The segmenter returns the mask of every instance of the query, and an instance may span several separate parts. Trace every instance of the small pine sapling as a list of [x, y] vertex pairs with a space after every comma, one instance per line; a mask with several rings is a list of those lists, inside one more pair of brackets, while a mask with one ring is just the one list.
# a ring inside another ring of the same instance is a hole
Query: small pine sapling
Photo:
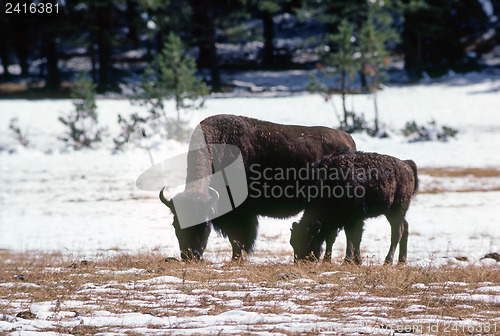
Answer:
[[[196, 110], [203, 107], [204, 97], [209, 92], [203, 81], [196, 77], [196, 65], [194, 59], [186, 53], [181, 39], [174, 34], [170, 33], [163, 49], [155, 58], [145, 71], [139, 85], [131, 101], [147, 108], [149, 114], [144, 117], [134, 116], [127, 122], [121, 115], [119, 121], [124, 125], [128, 123], [130, 127], [135, 128], [144, 121], [148, 122], [161, 117], [165, 122], [163, 128], [166, 133], [161, 135], [165, 138], [170, 138], [185, 142], [189, 133], [187, 126], [188, 121], [182, 119], [181, 115], [190, 110]], [[172, 117], [167, 114], [166, 104], [168, 100], [174, 100], [176, 116]]]
[[397, 41], [398, 36], [395, 30], [391, 26], [393, 20], [391, 14], [387, 10], [388, 5], [384, 1], [375, 0], [368, 2], [367, 17], [361, 28], [360, 33], [361, 70], [365, 77], [369, 80], [368, 86], [362, 89], [372, 92], [373, 96], [375, 117], [374, 118], [374, 126], [373, 130], [368, 130], [371, 135], [379, 136], [385, 133], [380, 131], [379, 114], [377, 99], [377, 94], [380, 84], [384, 78], [384, 69], [388, 67], [390, 63], [390, 55], [386, 45], [389, 41]]
[[62, 136], [58, 138], [65, 142], [76, 150], [87, 148], [92, 148], [94, 144], [102, 141], [102, 137], [106, 130], [106, 128], [98, 126], [98, 118], [96, 100], [96, 84], [89, 78], [85, 72], [81, 72], [78, 76], [74, 86], [71, 90], [71, 94], [73, 101], [74, 109], [66, 116], [59, 117], [59, 121], [66, 126], [67, 132]]
[[15, 139], [24, 147], [28, 147], [30, 143], [29, 139], [28, 138], [28, 132], [26, 131], [22, 131], [18, 123], [18, 118], [12, 118], [9, 124], [9, 128], [14, 134]]
[[358, 50], [354, 43], [356, 40], [354, 36], [353, 26], [347, 19], [343, 19], [338, 28], [338, 33], [329, 35], [327, 39], [328, 43], [323, 48], [323, 52], [321, 56], [322, 61], [318, 65], [321, 72], [323, 81], [316, 76], [311, 76], [309, 85], [307, 87], [308, 91], [321, 94], [327, 101], [331, 99], [335, 91], [334, 88], [331, 88], [324, 82], [329, 78], [340, 76], [340, 86], [339, 90], [342, 100], [343, 118], [337, 113], [340, 124], [340, 129], [350, 132], [354, 132], [353, 125], [355, 115], [353, 111], [348, 111], [346, 104], [346, 97], [348, 93], [348, 85], [357, 72], [359, 68]]
[[427, 125], [418, 125], [415, 121], [407, 122], [404, 127], [401, 131], [403, 135], [407, 138], [409, 142], [432, 141], [440, 141], [445, 142], [454, 137], [458, 134], [458, 130], [451, 127], [445, 126], [438, 126], [435, 120], [427, 122]]

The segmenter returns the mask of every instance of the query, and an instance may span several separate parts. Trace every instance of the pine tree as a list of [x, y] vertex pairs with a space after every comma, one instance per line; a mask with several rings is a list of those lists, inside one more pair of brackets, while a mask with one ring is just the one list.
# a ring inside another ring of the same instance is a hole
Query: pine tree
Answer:
[[483, 9], [480, 1], [452, 0], [410, 0], [404, 8], [404, 29], [402, 35], [402, 47], [405, 57], [405, 68], [411, 77], [419, 79], [424, 71], [433, 76], [443, 75], [450, 69], [458, 70], [471, 69], [475, 64], [476, 59], [466, 52], [468, 48], [474, 40], [486, 32], [488, 28], [488, 18]]
[[77, 150], [85, 148], [92, 148], [93, 144], [102, 140], [102, 136], [106, 129], [98, 126], [98, 120], [96, 100], [96, 84], [89, 78], [85, 72], [81, 72], [78, 76], [74, 86], [71, 90], [71, 95], [75, 100], [73, 101], [74, 109], [67, 117], [59, 117], [59, 121], [65, 125], [68, 129], [67, 133], [59, 138], [70, 145]]
[[145, 12], [148, 24], [152, 24], [149, 29], [153, 34], [156, 41], [156, 50], [159, 54], [163, 50], [166, 36], [167, 38], [169, 32], [181, 32], [185, 35], [189, 35], [193, 28], [190, 20], [193, 10], [189, 2], [182, 0], [137, 0], [141, 10]]
[[379, 86], [384, 74], [383, 71], [390, 63], [390, 54], [386, 46], [387, 42], [395, 42], [398, 38], [396, 31], [391, 27], [392, 21], [392, 17], [390, 13], [384, 9], [385, 2], [379, 0], [375, 0], [368, 5], [367, 18], [360, 30], [360, 36], [359, 40], [361, 56], [362, 72], [366, 78], [371, 82], [367, 84], [367, 89], [373, 93], [375, 114], [374, 125], [374, 133], [378, 135], [379, 129], [379, 117], [377, 99], [377, 93]]
[[291, 12], [294, 6], [298, 5], [300, 1], [292, 0], [253, 0], [253, 4], [250, 0], [250, 9], [254, 8], [258, 18], [262, 20], [263, 29], [262, 30], [264, 42], [262, 64], [266, 66], [272, 66], [276, 65], [276, 61], [274, 53], [275, 49], [273, 44], [275, 27], [273, 19], [277, 14], [285, 12]]
[[[196, 65], [194, 59], [187, 55], [182, 42], [180, 38], [171, 32], [166, 41], [163, 51], [155, 57], [151, 64], [145, 71], [141, 82], [135, 96], [132, 97], [132, 101], [148, 108], [149, 116], [144, 120], [152, 120], [162, 116], [167, 122], [166, 127], [168, 131], [167, 137], [173, 138], [181, 141], [186, 140], [186, 131], [183, 127], [184, 122], [181, 118], [181, 113], [191, 110], [195, 110], [203, 107], [204, 97], [208, 92], [206, 85], [199, 79], [195, 76], [196, 70]], [[170, 99], [174, 100], [175, 104], [176, 118], [172, 118], [167, 115], [165, 104]]]
[[[356, 38], [353, 35], [353, 27], [345, 18], [340, 24], [338, 28], [338, 33], [334, 34], [330, 34], [327, 38], [328, 44], [324, 46], [324, 51], [320, 65], [321, 71], [325, 79], [340, 75], [340, 92], [342, 100], [343, 112], [343, 120], [341, 120], [341, 129], [349, 130], [353, 125], [348, 123], [351, 116], [353, 124], [355, 120], [353, 113], [348, 111], [346, 105], [346, 96], [348, 93], [348, 85], [359, 69], [359, 60], [356, 56], [358, 50], [354, 43]], [[324, 83], [318, 81], [319, 78], [312, 76], [310, 85], [308, 85], [308, 90], [314, 92], [320, 92], [328, 101], [333, 93], [333, 88], [328, 88]]]

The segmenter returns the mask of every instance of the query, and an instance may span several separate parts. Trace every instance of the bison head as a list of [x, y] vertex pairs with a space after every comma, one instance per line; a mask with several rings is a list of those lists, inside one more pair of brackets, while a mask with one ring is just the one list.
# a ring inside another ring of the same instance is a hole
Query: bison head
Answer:
[[[174, 206], [174, 199], [168, 200], [163, 196], [164, 187], [160, 192], [160, 200], [172, 211], [174, 219], [173, 224], [178, 241], [181, 253], [181, 259], [185, 261], [196, 260], [200, 260], [207, 245], [208, 238], [211, 230], [211, 223], [208, 219], [204, 222], [196, 225], [182, 228]], [[214, 205], [218, 198], [218, 194], [213, 188], [207, 193], [190, 193], [184, 192], [179, 194], [174, 197], [176, 202], [181, 202], [181, 204], [189, 204], [190, 208], [197, 218], [209, 218]]]
[[303, 218], [300, 223], [295, 222], [292, 224], [290, 244], [292, 245], [294, 252], [294, 261], [303, 260], [307, 260], [312, 261], [319, 260], [321, 252], [321, 247], [324, 240], [322, 238], [320, 234], [321, 224], [320, 222], [316, 220], [310, 224], [304, 223]]

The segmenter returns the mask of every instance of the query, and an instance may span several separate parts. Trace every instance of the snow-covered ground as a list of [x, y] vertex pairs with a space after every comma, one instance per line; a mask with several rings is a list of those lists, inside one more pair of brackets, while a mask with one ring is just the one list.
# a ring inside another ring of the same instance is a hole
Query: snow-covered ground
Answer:
[[[126, 114], [142, 109], [124, 100], [98, 100], [99, 121], [108, 127], [109, 137], [95, 150], [74, 151], [65, 149], [58, 137], [65, 131], [57, 118], [73, 108], [70, 100], [0, 100], [1, 191], [0, 248], [18, 251], [29, 250], [58, 251], [83, 255], [122, 250], [129, 251], [159, 249], [168, 255], [178, 256], [178, 247], [171, 223], [171, 213], [157, 200], [157, 193], [139, 190], [134, 185], [135, 178], [151, 165], [145, 150], [130, 146], [124, 153], [112, 154], [112, 137], [118, 133], [117, 113]], [[395, 134], [389, 139], [375, 139], [363, 134], [353, 134], [359, 150], [380, 152], [414, 160], [420, 168], [470, 168], [489, 169], [489, 176], [469, 175], [454, 177], [421, 175], [423, 193], [417, 195], [407, 216], [410, 226], [409, 252], [408, 259], [411, 264], [428, 264], [458, 262], [453, 257], [466, 256], [473, 264], [488, 252], [500, 251], [500, 235], [498, 213], [500, 206], [500, 157], [498, 147], [500, 143], [500, 77], [472, 73], [464, 77], [454, 76], [432, 83], [387, 87], [378, 94], [381, 121]], [[192, 126], [209, 115], [225, 113], [249, 116], [280, 123], [310, 125], [334, 126], [338, 125], [331, 103], [326, 103], [318, 96], [304, 94], [287, 97], [263, 98], [209, 98], [206, 103], [206, 108], [192, 114]], [[279, 258], [277, 251], [286, 251], [290, 262], [293, 254], [288, 242], [290, 223], [298, 217], [285, 220], [262, 218], [255, 254], [250, 260], [258, 261]], [[460, 131], [456, 138], [446, 142], [425, 142], [409, 143], [396, 132], [412, 119], [422, 124], [434, 119], [438, 124], [454, 127]], [[389, 246], [389, 226], [384, 217], [367, 221], [362, 244], [364, 257], [379, 262], [385, 255]], [[166, 141], [152, 144], [155, 163], [187, 150], [187, 144]], [[206, 254], [207, 260], [228, 260], [230, 247], [227, 241], [212, 234]], [[348, 104], [369, 119], [373, 117], [373, 99], [368, 94], [348, 98]], [[27, 132], [31, 145], [26, 149], [16, 144], [8, 125], [13, 117], [18, 118], [22, 130]], [[334, 247], [334, 256], [340, 258], [343, 254], [345, 239], [342, 234]], [[340, 111], [340, 101], [336, 100], [336, 108]], [[437, 193], [428, 192], [439, 188]]]
[[[1, 254], [7, 258], [5, 282], [0, 283], [0, 292], [6, 297], [1, 297], [0, 332], [10, 335], [44, 335], [48, 336], [71, 335], [284, 335], [395, 335], [403, 332], [408, 335], [463, 334], [499, 335], [500, 329], [500, 316], [497, 308], [500, 303], [500, 287], [493, 271], [487, 267], [407, 268], [334, 266], [307, 264], [295, 266], [284, 263], [241, 264], [235, 263], [166, 263], [158, 255], [126, 256], [98, 261], [77, 262], [70, 264], [58, 258], [23, 256]], [[24, 278], [18, 275], [21, 268]]]
[[[65, 149], [58, 137], [65, 131], [57, 118], [73, 108], [70, 100], [0, 100], [0, 248], [15, 251], [53, 251], [74, 256], [90, 257], [140, 251], [156, 251], [168, 256], [179, 257], [178, 244], [171, 225], [172, 217], [167, 208], [158, 201], [157, 192], [139, 190], [135, 185], [135, 178], [151, 165], [146, 151], [132, 146], [122, 153], [113, 154], [111, 136], [95, 150], [74, 151]], [[327, 282], [339, 272], [325, 272], [317, 276], [289, 280], [280, 285], [247, 283], [243, 277], [227, 284], [223, 279], [207, 284], [185, 282], [193, 286], [210, 286], [211, 291], [183, 289], [184, 280], [171, 275], [126, 283], [86, 284], [75, 292], [90, 300], [67, 298], [61, 301], [33, 301], [29, 298], [12, 302], [0, 299], [0, 304], [8, 308], [21, 309], [27, 306], [34, 317], [0, 315], [0, 331], [12, 331], [11, 335], [59, 334], [82, 328], [111, 328], [115, 334], [188, 334], [253, 333], [262, 335], [299, 333], [394, 334], [387, 326], [427, 324], [429, 329], [432, 325], [485, 326], [484, 321], [500, 328], [498, 311], [481, 311], [462, 321], [450, 317], [433, 315], [430, 305], [411, 304], [401, 318], [388, 318], [391, 300], [362, 292], [338, 292]], [[414, 200], [407, 216], [410, 226], [408, 260], [410, 265], [429, 266], [476, 264], [498, 267], [493, 259], [480, 259], [487, 253], [500, 251], [499, 209], [500, 203], [500, 77], [471, 74], [464, 77], [455, 76], [433, 83], [388, 87], [378, 94], [381, 120], [394, 135], [386, 139], [375, 139], [362, 134], [353, 135], [359, 150], [380, 152], [415, 160], [421, 171], [421, 191]], [[276, 122], [292, 124], [337, 126], [337, 122], [331, 105], [316, 96], [304, 94], [289, 97], [211, 98], [206, 101], [206, 108], [192, 115], [192, 127], [207, 116], [222, 113], [239, 114]], [[268, 262], [292, 264], [292, 250], [289, 244], [291, 222], [301, 216], [284, 220], [261, 218], [256, 251], [248, 260], [252, 265]], [[426, 293], [437, 298], [439, 305], [455, 302], [457, 309], [471, 309], [466, 300], [480, 300], [498, 308], [498, 283], [487, 282], [475, 289], [460, 290], [460, 283], [439, 283], [432, 288], [419, 282], [411, 287], [420, 291], [403, 299], [411, 301]], [[458, 137], [448, 142], [425, 142], [409, 143], [396, 132], [410, 119], [422, 124], [431, 120], [459, 129]], [[390, 229], [384, 217], [366, 221], [361, 251], [366, 263], [381, 264], [389, 246]], [[128, 114], [141, 109], [125, 100], [99, 100], [98, 105], [100, 122], [108, 127], [109, 134], [113, 136], [118, 133], [117, 114]], [[227, 272], [225, 264], [230, 258], [230, 246], [227, 240], [212, 234], [205, 257], [211, 265], [206, 272]], [[136, 304], [151, 312], [114, 312], [96, 303], [103, 294], [126, 296], [128, 305]], [[152, 142], [153, 161], [159, 162], [187, 150], [187, 145], [172, 141]], [[374, 115], [371, 96], [360, 95], [349, 98], [349, 105], [369, 119]], [[27, 132], [31, 144], [27, 149], [18, 145], [8, 127], [10, 120], [17, 117], [22, 130]], [[340, 262], [345, 248], [345, 239], [342, 233], [334, 246], [334, 263]], [[1, 286], [39, 286], [14, 279]], [[249, 295], [257, 301], [249, 306], [242, 304], [241, 298]], [[445, 286], [453, 286], [455, 294], [438, 294]], [[222, 311], [218, 313], [197, 307], [208, 304]], [[344, 307], [347, 301], [357, 302], [354, 306]], [[129, 269], [122, 272], [141, 272], [145, 270]], [[346, 271], [347, 281], [354, 278]], [[409, 334], [423, 334], [413, 329]]]

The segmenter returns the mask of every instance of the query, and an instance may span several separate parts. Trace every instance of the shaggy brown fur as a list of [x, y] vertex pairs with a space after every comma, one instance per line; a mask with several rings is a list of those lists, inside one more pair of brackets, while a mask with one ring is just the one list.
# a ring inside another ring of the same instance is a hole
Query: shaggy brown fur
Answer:
[[[384, 263], [392, 263], [396, 245], [400, 243], [399, 263], [405, 263], [407, 255], [408, 222], [404, 219], [412, 197], [416, 192], [418, 187], [417, 166], [412, 160], [403, 161], [391, 156], [374, 153], [355, 152], [344, 154], [327, 156], [314, 165], [313, 169], [319, 177], [315, 185], [323, 190], [323, 194], [311, 200], [307, 205], [303, 216], [299, 223], [293, 223], [291, 242], [297, 259], [304, 259], [310, 256], [318, 259], [321, 251], [321, 245], [326, 239], [325, 261], [330, 261], [332, 246], [339, 230], [344, 227], [347, 238], [346, 261], [361, 264], [360, 247], [364, 219], [381, 215], [385, 215], [391, 225], [391, 246]], [[325, 195], [329, 191], [336, 190], [335, 194]], [[352, 190], [351, 195], [347, 195], [348, 189]]]
[[[331, 153], [341, 153], [355, 150], [355, 144], [350, 135], [344, 132], [324, 127], [309, 127], [277, 124], [241, 116], [229, 115], [215, 115], [207, 118], [200, 123], [206, 144], [229, 144], [238, 147], [242, 155], [248, 184], [266, 168], [304, 169], [314, 162]], [[223, 235], [228, 237], [233, 249], [233, 259], [240, 259], [242, 249], [250, 253], [256, 239], [258, 227], [257, 215], [284, 218], [297, 214], [304, 209], [305, 200], [301, 197], [266, 197], [257, 193], [248, 197], [241, 205], [232, 211], [211, 221], [215, 229]], [[206, 245], [210, 228], [209, 222], [185, 229], [181, 229], [177, 220], [172, 202], [165, 199], [160, 192], [160, 199], [174, 212], [174, 224], [183, 259], [200, 258]], [[212, 175], [215, 167], [227, 160], [226, 153], [212, 152], [208, 149], [192, 150], [188, 156], [188, 182]], [[181, 197], [192, 201], [193, 205], [199, 202], [210, 202], [208, 187], [202, 183], [191, 187], [175, 197]], [[289, 185], [296, 186], [296, 180], [290, 178], [282, 180], [273, 179], [266, 181], [271, 187], [276, 186], [283, 188]], [[191, 139], [192, 146], [196, 147], [199, 141]]]

